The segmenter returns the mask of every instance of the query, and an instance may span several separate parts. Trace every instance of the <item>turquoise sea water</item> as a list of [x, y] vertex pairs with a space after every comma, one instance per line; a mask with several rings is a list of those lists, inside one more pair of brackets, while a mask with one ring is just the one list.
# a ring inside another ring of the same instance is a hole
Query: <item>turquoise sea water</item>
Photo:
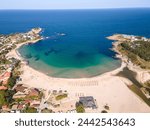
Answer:
[[44, 29], [41, 35], [48, 38], [31, 45], [24, 45], [18, 50], [25, 59], [29, 60], [30, 66], [47, 74], [51, 76], [58, 77], [78, 78], [83, 77], [90, 77], [98, 75], [111, 70], [115, 69], [120, 66], [120, 61], [114, 58], [115, 53], [110, 50], [112, 46], [112, 41], [107, 40], [106, 37], [111, 35], [115, 33], [120, 33], [138, 35], [150, 37], [150, 9], [105, 9], [101, 10], [60, 10], [30, 11], [32, 10], [24, 11], [0, 11], [0, 34], [6, 34], [18, 32], [25, 32], [35, 27], [40, 27]]

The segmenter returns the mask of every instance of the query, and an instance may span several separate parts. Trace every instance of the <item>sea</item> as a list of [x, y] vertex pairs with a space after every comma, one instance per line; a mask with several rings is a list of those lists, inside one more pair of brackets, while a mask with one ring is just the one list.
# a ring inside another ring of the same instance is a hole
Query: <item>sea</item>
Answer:
[[41, 27], [43, 30], [41, 34], [44, 38], [44, 39], [34, 44], [24, 45], [17, 50], [25, 60], [29, 61], [29, 66], [48, 75], [53, 77], [68, 78], [84, 78], [96, 76], [113, 70], [121, 66], [121, 61], [115, 57], [116, 53], [111, 50], [113, 41], [107, 39], [106, 37], [110, 36], [117, 33], [121, 34], [138, 35], [148, 37], [150, 38], [150, 8], [131, 8], [127, 9], [112, 9], [70, 10], [0, 10], [0, 34], [8, 34], [22, 32], [26, 32], [34, 28]]

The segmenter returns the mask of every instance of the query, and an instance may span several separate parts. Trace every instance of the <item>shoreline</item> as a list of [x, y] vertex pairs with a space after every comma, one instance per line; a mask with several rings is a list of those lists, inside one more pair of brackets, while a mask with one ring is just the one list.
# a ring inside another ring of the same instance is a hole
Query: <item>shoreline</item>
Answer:
[[124, 35], [122, 34], [115, 34], [112, 36], [107, 37], [108, 40], [112, 40], [113, 42], [112, 46], [113, 44], [112, 50], [116, 52], [117, 53], [116, 56], [118, 58], [122, 61], [120, 62], [124, 62], [126, 63], [126, 67], [128, 67], [131, 71], [135, 72], [137, 76], [136, 75], [136, 79], [140, 82], [143, 83], [149, 80], [150, 80], [150, 70], [148, 69], [143, 69], [138, 66], [134, 64], [129, 60], [127, 56], [122, 55], [118, 50], [117, 48], [120, 43], [121, 43], [120, 40], [119, 36]]
[[[67, 90], [71, 98], [75, 99], [80, 98], [75, 95], [79, 94], [79, 93], [85, 96], [92, 96], [97, 100], [98, 108], [95, 112], [100, 112], [104, 109], [104, 105], [108, 104], [110, 107], [110, 111], [108, 112], [150, 112], [150, 109], [148, 105], [129, 89], [127, 85], [131, 85], [132, 83], [127, 79], [122, 77], [114, 76], [118, 73], [124, 69], [122, 68], [129, 66], [125, 61], [127, 59], [125, 59], [118, 54], [118, 52], [117, 51], [117, 56], [121, 61], [121, 66], [118, 68], [109, 72], [107, 72], [103, 74], [89, 78], [82, 78], [78, 79], [72, 78], [68, 79], [62, 78], [57, 78], [51, 77], [39, 71], [32, 68], [28, 65], [22, 64], [21, 69], [23, 72], [22, 76], [21, 74], [22, 81], [18, 83], [20, 83], [25, 84], [30, 87], [34, 87], [46, 90], [46, 91], [53, 90]], [[21, 60], [22, 63], [23, 59], [20, 54], [19, 56], [17, 53], [17, 49], [21, 47], [22, 45], [27, 44], [29, 43], [28, 42], [24, 43], [18, 44], [16, 48], [10, 52], [9, 52], [7, 56], [10, 56]], [[31, 42], [34, 43], [42, 39], [38, 39], [38, 40]], [[113, 44], [113, 49], [115, 49], [116, 44]]]
[[23, 59], [23, 58], [19, 52], [18, 53], [18, 49], [24, 45], [30, 44], [34, 44], [39, 41], [44, 39], [42, 38], [42, 36], [41, 38], [34, 40], [29, 42], [29, 41], [18, 44], [16, 44], [16, 48], [10, 51], [6, 56], [7, 57], [13, 57], [18, 59], [22, 61]]

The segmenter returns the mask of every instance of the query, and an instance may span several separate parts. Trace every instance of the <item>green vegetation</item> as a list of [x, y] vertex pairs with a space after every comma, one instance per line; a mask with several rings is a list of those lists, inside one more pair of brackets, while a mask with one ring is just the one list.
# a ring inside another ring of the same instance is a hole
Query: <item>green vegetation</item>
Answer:
[[28, 107], [22, 112], [27, 113], [37, 113], [37, 109], [36, 108]]
[[59, 95], [55, 97], [57, 101], [58, 100], [61, 100], [67, 97], [69, 95], [65, 94], [60, 94], [62, 95]]
[[149, 52], [150, 48], [150, 42], [141, 40], [137, 40], [139, 41], [130, 42], [128, 41], [121, 43], [118, 47], [119, 51], [123, 54], [128, 56], [129, 59], [135, 64], [139, 66], [144, 69], [150, 69], [150, 50]]
[[140, 41], [135, 41], [132, 43], [122, 43], [121, 45], [124, 49], [129, 51], [133, 53], [134, 54], [138, 55], [140, 58], [145, 60], [146, 61], [150, 61], [150, 42], [146, 41], [144, 41], [138, 40]]
[[16, 69], [13, 69], [12, 73], [9, 79], [8, 80], [7, 87], [9, 88], [13, 88], [16, 83], [16, 82], [19, 77], [21, 73], [19, 70], [20, 66], [20, 61], [16, 63], [15, 68]]
[[149, 106], [150, 106], [150, 100], [145, 96], [141, 90], [142, 89], [140, 89], [134, 84], [130, 85], [128, 87], [131, 91], [137, 95]]
[[53, 113], [53, 111], [51, 109], [45, 108], [41, 110], [41, 113]]
[[5, 99], [8, 105], [9, 104], [10, 104], [14, 102], [13, 95], [17, 92], [14, 90], [6, 90], [5, 93]]
[[19, 103], [25, 100], [25, 98], [18, 98], [13, 100], [15, 100], [15, 102]]
[[0, 91], [0, 106], [2, 106], [6, 104], [5, 95], [5, 91]]
[[76, 105], [76, 109], [77, 113], [85, 113], [85, 110], [83, 104], [79, 102], [77, 102]]
[[26, 96], [25, 100], [26, 99], [36, 100], [39, 99], [39, 96]]
[[6, 91], [2, 90], [4, 91], [0, 91], [0, 106], [11, 104], [14, 100], [12, 98], [15, 93], [15, 91], [13, 90], [4, 90]]
[[[8, 72], [8, 69], [11, 70], [11, 75], [8, 80], [6, 85], [4, 81], [0, 82], [0, 86], [5, 86], [9, 89], [7, 90], [0, 90], [0, 107], [1, 109], [3, 105], [8, 105], [11, 109], [11, 107], [14, 103], [18, 102], [18, 103], [24, 100], [25, 99], [13, 99], [13, 96], [16, 92], [12, 89], [16, 84], [18, 78], [20, 77], [21, 73], [19, 70], [21, 65], [20, 63], [21, 63], [20, 61], [14, 58], [12, 58], [6, 57], [6, 53], [7, 55], [11, 50], [16, 48], [16, 45], [25, 41], [29, 42], [32, 41], [34, 40], [32, 39], [37, 39], [41, 38], [37, 29], [37, 33], [33, 33], [33, 35], [31, 35], [31, 31], [34, 31], [34, 29], [29, 32], [25, 33], [19, 33], [7, 35], [0, 35], [0, 75], [4, 74], [4, 73]], [[26, 109], [26, 113], [34, 113], [38, 111], [34, 108], [29, 108], [29, 107]], [[30, 97], [34, 99], [39, 99], [39, 96], [35, 97]], [[41, 92], [40, 94], [40, 98], [42, 98], [43, 94]], [[15, 38], [15, 42], [14, 40]], [[40, 32], [40, 29], [39, 30]]]
[[10, 61], [5, 58], [0, 58], [0, 64], [10, 64]]
[[40, 92], [39, 97], [37, 98], [42, 99], [43, 95], [44, 96], [43, 92]]
[[7, 87], [12, 88], [13, 88], [16, 83], [16, 81], [17, 77], [13, 76], [11, 76], [8, 80]]

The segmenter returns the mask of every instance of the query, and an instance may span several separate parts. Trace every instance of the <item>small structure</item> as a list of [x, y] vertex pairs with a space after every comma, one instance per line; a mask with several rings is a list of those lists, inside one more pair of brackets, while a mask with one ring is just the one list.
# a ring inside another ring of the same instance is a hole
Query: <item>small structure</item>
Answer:
[[7, 87], [4, 86], [0, 86], [0, 90], [7, 90]]
[[28, 87], [24, 87], [22, 84], [18, 84], [17, 87], [13, 88], [17, 91], [15, 92], [20, 92], [24, 93], [27, 88]]
[[22, 92], [18, 91], [17, 93], [13, 95], [13, 99], [24, 98], [26, 97], [26, 94]]
[[11, 109], [13, 111], [17, 111], [18, 109], [18, 105], [13, 105]]
[[25, 108], [25, 105], [21, 104], [18, 105], [18, 110], [21, 111]]
[[40, 105], [41, 101], [39, 100], [33, 100], [30, 104], [31, 107], [38, 108]]
[[30, 97], [35, 96], [33, 97], [38, 97], [40, 93], [40, 91], [38, 89], [34, 88], [32, 89], [30, 89], [29, 92], [28, 96]]
[[55, 96], [57, 94], [57, 90], [53, 90], [52, 92]]
[[3, 105], [2, 107], [2, 111], [5, 112], [10, 112], [10, 110], [8, 106], [7, 105]]
[[85, 108], [89, 108], [96, 109], [97, 108], [95, 102], [94, 98], [91, 96], [87, 96], [85, 97], [81, 97], [79, 98], [79, 102], [82, 103]]
[[10, 79], [11, 73], [12, 72], [8, 72], [6, 71], [5, 73], [0, 76], [0, 83], [1, 81], [3, 85], [6, 85], [8, 81], [9, 77]]

